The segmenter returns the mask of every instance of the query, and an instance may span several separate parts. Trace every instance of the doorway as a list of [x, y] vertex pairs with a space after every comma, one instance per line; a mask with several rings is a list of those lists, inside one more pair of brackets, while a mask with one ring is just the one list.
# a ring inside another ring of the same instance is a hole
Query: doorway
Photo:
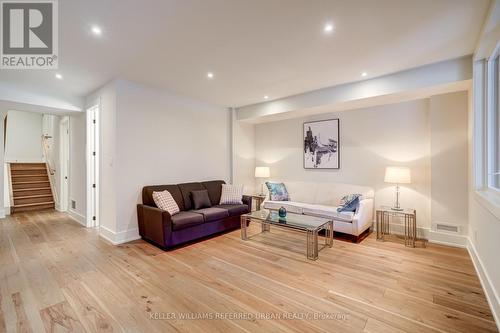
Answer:
[[99, 216], [99, 142], [99, 113], [100, 109], [99, 104], [89, 107], [86, 111], [87, 133], [87, 149], [86, 153], [87, 159], [87, 209], [86, 220], [87, 227], [97, 227], [100, 225]]

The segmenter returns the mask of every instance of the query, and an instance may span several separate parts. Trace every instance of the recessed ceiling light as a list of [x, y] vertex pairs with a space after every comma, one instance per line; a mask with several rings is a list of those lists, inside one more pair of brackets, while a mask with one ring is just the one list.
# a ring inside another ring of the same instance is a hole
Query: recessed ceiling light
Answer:
[[58, 79], [63, 79], [63, 76], [61, 74], [57, 73], [56, 72], [55, 77]]
[[212, 72], [208, 72], [207, 74], [207, 78], [209, 79], [213, 79], [214, 78], [214, 74]]
[[94, 35], [98, 35], [99, 37], [102, 33], [102, 31], [100, 27], [96, 26], [92, 26], [91, 30]]
[[265, 101], [266, 100], [270, 97], [266, 95], [264, 97]]
[[331, 23], [326, 23], [323, 30], [324, 30], [325, 33], [330, 33], [334, 31], [334, 25]]
[[362, 72], [361, 75], [362, 77], [366, 77], [368, 75], [367, 72]]

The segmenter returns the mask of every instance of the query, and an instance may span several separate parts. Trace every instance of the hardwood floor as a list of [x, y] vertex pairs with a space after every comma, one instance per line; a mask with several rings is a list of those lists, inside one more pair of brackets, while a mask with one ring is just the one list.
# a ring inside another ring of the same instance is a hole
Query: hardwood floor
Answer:
[[[142, 240], [114, 247], [98, 236], [95, 230], [85, 229], [62, 213], [46, 211], [17, 214], [0, 221], [0, 331], [19, 332], [289, 332], [498, 332], [467, 250], [429, 244], [426, 248], [410, 249], [392, 242], [377, 242], [372, 235], [359, 244], [334, 240], [334, 247], [321, 250], [318, 261], [306, 261], [304, 234], [286, 233], [276, 229], [245, 241], [241, 241], [239, 230], [165, 253]], [[310, 316], [327, 314], [328, 318], [316, 319]], [[181, 315], [192, 316], [184, 320]]]

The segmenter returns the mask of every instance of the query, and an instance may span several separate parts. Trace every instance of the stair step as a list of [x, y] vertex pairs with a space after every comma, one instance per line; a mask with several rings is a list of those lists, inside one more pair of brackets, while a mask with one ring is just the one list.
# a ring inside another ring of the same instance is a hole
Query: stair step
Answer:
[[19, 205], [15, 205], [11, 207], [11, 213], [14, 214], [27, 211], [32, 211], [49, 209], [53, 209], [56, 207], [55, 206], [54, 202], [48, 202], [44, 203], [29, 204]]
[[44, 181], [37, 181], [17, 182], [13, 182], [12, 185], [13, 190], [29, 189], [32, 188], [49, 187], [50, 189], [50, 184], [48, 180]]
[[48, 187], [43, 187], [41, 188], [29, 188], [17, 189], [13, 190], [13, 192], [20, 191], [30, 191], [45, 190], [49, 190], [52, 188]]
[[34, 206], [43, 205], [47, 205], [54, 204], [54, 201], [48, 201], [50, 202], [44, 202], [36, 203], [22, 204], [12, 206], [15, 208], [31, 207]]
[[45, 204], [54, 200], [52, 194], [45, 194], [43, 195], [35, 195], [20, 197], [15, 197], [13, 198], [14, 206], [20, 206], [28, 204]]
[[37, 195], [52, 195], [52, 191], [50, 187], [45, 187], [47, 188], [41, 188], [21, 189], [13, 190], [13, 194], [14, 198], [17, 197], [23, 197]]
[[16, 182], [14, 183], [13, 181], [13, 184], [28, 184], [43, 183], [49, 183], [49, 182], [47, 179], [46, 181], [44, 180], [42, 181], [28, 181], [20, 182]]
[[52, 194], [40, 194], [38, 195], [21, 196], [17, 196], [19, 197], [14, 196], [14, 199], [26, 199], [35, 198], [48, 197], [52, 197]]
[[40, 168], [42, 169], [19, 169], [11, 170], [11, 174], [12, 176], [31, 175], [45, 175], [47, 174], [47, 170], [44, 168]]
[[41, 168], [46, 168], [46, 167], [45, 163], [10, 163], [10, 166], [11, 170], [25, 169], [29, 169], [36, 168], [34, 169]]
[[15, 175], [11, 174], [12, 179], [13, 178], [21, 178], [38, 177], [47, 177], [47, 176], [46, 172], [44, 175], [43, 173], [41, 174], [36, 173], [34, 174], [32, 173], [30, 174]]

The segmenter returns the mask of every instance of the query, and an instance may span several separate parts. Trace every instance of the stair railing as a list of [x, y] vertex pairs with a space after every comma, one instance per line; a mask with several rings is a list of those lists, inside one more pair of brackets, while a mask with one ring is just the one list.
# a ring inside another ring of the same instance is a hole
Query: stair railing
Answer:
[[48, 140], [53, 137], [46, 135], [42, 135], [42, 142], [43, 156], [46, 163], [47, 172], [52, 193], [54, 200], [55, 203], [58, 204], [58, 195], [55, 186], [56, 182], [55, 177], [56, 169], [52, 166], [52, 162], [49, 157], [48, 153], [50, 145]]

